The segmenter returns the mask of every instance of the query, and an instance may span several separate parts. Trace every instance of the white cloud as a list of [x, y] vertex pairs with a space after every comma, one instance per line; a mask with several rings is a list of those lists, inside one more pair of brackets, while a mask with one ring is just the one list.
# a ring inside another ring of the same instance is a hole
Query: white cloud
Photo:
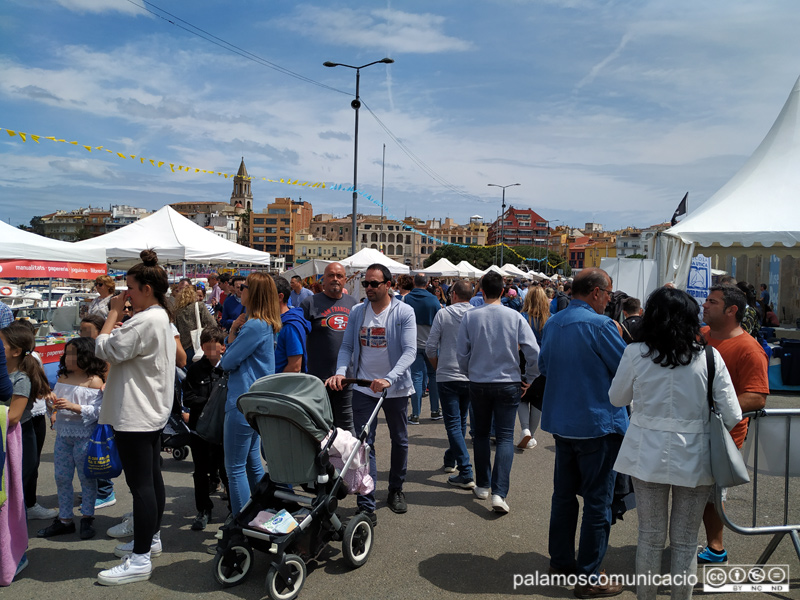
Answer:
[[447, 22], [445, 17], [428, 13], [415, 14], [391, 9], [358, 10], [343, 8], [325, 8], [303, 5], [298, 7], [293, 16], [280, 20], [280, 25], [309, 37], [339, 46], [346, 45], [394, 53], [423, 54], [466, 51], [474, 48], [473, 43], [446, 34], [442, 31]]
[[58, 4], [67, 9], [75, 12], [86, 13], [120, 12], [125, 14], [142, 15], [147, 14], [144, 10], [125, 0], [55, 0]]

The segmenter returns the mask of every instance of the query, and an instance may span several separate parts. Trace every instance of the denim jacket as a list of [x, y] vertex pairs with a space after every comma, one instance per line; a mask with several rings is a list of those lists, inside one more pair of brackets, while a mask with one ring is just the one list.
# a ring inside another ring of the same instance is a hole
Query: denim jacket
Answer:
[[244, 394], [257, 379], [275, 373], [274, 351], [274, 336], [272, 326], [265, 321], [251, 318], [244, 323], [234, 341], [228, 345], [226, 351], [221, 358], [220, 367], [229, 373], [228, 394], [225, 413], [235, 410], [237, 401], [240, 395]]
[[[387, 331], [387, 343], [390, 362], [393, 366], [390, 372], [384, 377], [394, 388], [396, 383], [398, 389], [413, 388], [410, 368], [417, 356], [416, 319], [413, 309], [394, 295], [388, 308]], [[353, 373], [357, 373], [360, 357], [359, 332], [365, 318], [367, 301], [355, 305], [351, 311], [337, 359], [336, 375], [345, 376], [348, 368], [351, 364]], [[393, 391], [390, 388], [389, 397]]]
[[625, 408], [613, 406], [609, 400], [608, 392], [626, 346], [613, 321], [608, 317], [596, 313], [590, 304], [574, 298], [569, 305], [548, 319], [543, 330], [539, 366], [541, 373], [546, 376], [541, 425], [543, 430], [567, 438], [595, 438], [615, 433], [624, 435], [628, 427], [628, 417]]

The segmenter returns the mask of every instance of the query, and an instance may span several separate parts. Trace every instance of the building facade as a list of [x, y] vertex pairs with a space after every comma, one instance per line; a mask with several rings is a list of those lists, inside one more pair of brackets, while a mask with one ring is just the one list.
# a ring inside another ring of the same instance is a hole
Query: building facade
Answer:
[[502, 242], [509, 246], [547, 246], [548, 222], [532, 209], [519, 209], [509, 206], [502, 218], [498, 218], [488, 229], [488, 244], [493, 245]]
[[294, 266], [296, 254], [295, 249], [295, 237], [300, 231], [309, 229], [313, 215], [313, 209], [311, 204], [301, 200], [295, 201], [290, 198], [276, 198], [274, 202], [270, 204], [261, 212], [251, 212], [249, 221], [250, 237], [250, 247], [286, 258], [287, 269]]

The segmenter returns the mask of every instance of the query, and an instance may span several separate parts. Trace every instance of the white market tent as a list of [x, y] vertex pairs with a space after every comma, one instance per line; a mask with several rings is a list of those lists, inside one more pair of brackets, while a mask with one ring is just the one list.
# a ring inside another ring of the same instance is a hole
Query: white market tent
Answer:
[[466, 260], [463, 260], [456, 265], [455, 265], [458, 271], [458, 276], [462, 278], [467, 278], [476, 279], [482, 276], [483, 272], [472, 265]]
[[496, 272], [500, 274], [504, 277], [513, 277], [514, 275], [505, 271], [505, 270], [495, 265], [490, 265], [486, 270], [482, 272], [482, 276], [491, 271]]
[[298, 265], [291, 269], [288, 269], [279, 275], [289, 280], [291, 277], [298, 276], [304, 279], [323, 274], [325, 267], [333, 261], [318, 259], [313, 259]]
[[526, 278], [528, 274], [520, 269], [514, 265], [510, 263], [506, 263], [502, 268], [502, 270], [509, 274], [518, 278]]
[[109, 262], [113, 262], [115, 267], [131, 266], [139, 262], [139, 255], [142, 250], [152, 249], [157, 252], [160, 264], [179, 263], [218, 264], [236, 263], [270, 266], [270, 253], [257, 251], [219, 237], [183, 216], [169, 206], [165, 206], [152, 215], [110, 233], [94, 238], [74, 243], [77, 247], [105, 249]]
[[63, 262], [106, 263], [106, 252], [101, 248], [95, 248], [81, 247], [76, 244], [44, 237], [34, 233], [22, 230], [0, 221], [0, 260], [18, 260]]
[[459, 277], [459, 270], [456, 265], [455, 265], [446, 258], [441, 258], [433, 264], [428, 267], [414, 272], [424, 274], [428, 276], [449, 277]]
[[411, 271], [408, 266], [393, 260], [375, 249], [369, 248], [364, 248], [355, 254], [338, 262], [344, 266], [346, 271], [350, 274], [364, 270], [372, 264], [379, 263], [387, 267], [393, 275], [403, 274], [407, 274]]
[[774, 246], [795, 247], [800, 239], [800, 112], [800, 78], [798, 78], [786, 102], [768, 134], [744, 165], [725, 185], [695, 211], [690, 213], [679, 223], [660, 236], [659, 261], [659, 279], [661, 283], [672, 281], [684, 288], [691, 261], [696, 246], [707, 247], [716, 246], [756, 247], [768, 248]]

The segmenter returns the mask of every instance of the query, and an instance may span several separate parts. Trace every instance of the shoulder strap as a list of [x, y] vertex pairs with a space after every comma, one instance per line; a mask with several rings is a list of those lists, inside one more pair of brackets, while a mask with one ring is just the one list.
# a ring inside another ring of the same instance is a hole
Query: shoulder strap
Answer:
[[713, 404], [713, 382], [715, 375], [715, 365], [713, 352], [713, 348], [710, 346], [706, 346], [705, 351], [707, 366], [708, 379], [707, 394], [707, 400], [710, 410], [714, 411]]
[[196, 321], [197, 325], [197, 329], [200, 329], [202, 326], [202, 322], [200, 317], [199, 306], [199, 302], [196, 301], [194, 304]]

